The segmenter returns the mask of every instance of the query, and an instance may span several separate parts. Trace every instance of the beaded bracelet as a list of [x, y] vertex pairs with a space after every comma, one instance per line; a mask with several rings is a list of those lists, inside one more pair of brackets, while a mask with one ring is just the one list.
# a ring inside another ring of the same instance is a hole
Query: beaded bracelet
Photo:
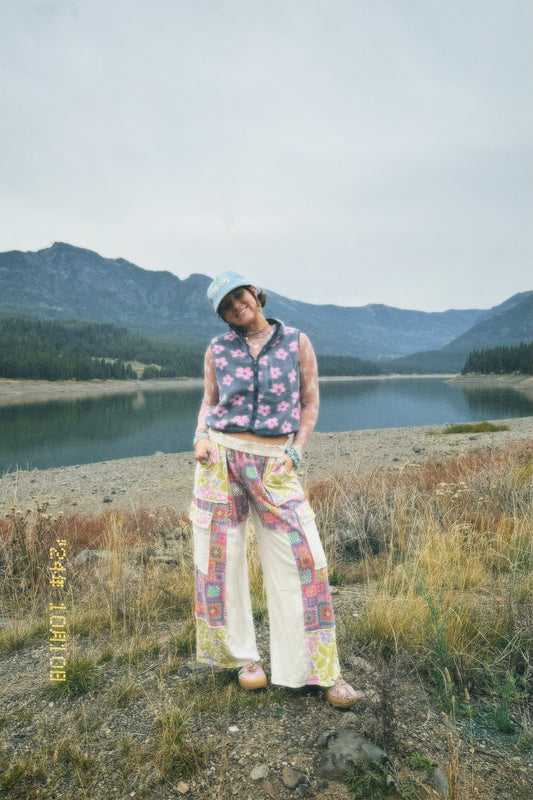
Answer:
[[285, 449], [285, 453], [290, 457], [293, 463], [295, 469], [297, 469], [302, 459], [302, 455], [297, 448], [293, 446], [290, 446]]
[[194, 435], [193, 445], [195, 445], [200, 439], [205, 438], [209, 438], [207, 431], [199, 431]]

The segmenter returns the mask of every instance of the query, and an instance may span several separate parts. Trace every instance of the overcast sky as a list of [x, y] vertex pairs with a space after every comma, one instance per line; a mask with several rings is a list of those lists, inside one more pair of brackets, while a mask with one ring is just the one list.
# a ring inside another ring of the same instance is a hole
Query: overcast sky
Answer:
[[243, 272], [257, 285], [302, 301], [359, 306], [374, 303], [426, 310], [494, 306], [517, 292], [533, 288], [532, 50], [533, 4], [530, 0], [0, 0], [0, 250], [38, 250], [61, 240], [111, 258], [123, 257], [146, 269], [168, 269], [183, 278], [194, 272], [212, 275], [229, 267]]

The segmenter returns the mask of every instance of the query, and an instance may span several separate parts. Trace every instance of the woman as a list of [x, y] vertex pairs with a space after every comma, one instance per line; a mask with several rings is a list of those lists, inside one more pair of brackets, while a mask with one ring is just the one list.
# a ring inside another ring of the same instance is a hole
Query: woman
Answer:
[[336, 647], [334, 617], [328, 585], [326, 560], [312, 512], [295, 473], [318, 415], [318, 379], [315, 355], [307, 336], [275, 319], [265, 319], [262, 309], [267, 298], [242, 275], [232, 271], [220, 274], [208, 288], [208, 299], [231, 330], [213, 339], [205, 357], [205, 391], [195, 436], [196, 474], [191, 516], [194, 536], [197, 637], [197, 660], [219, 667], [238, 668], [241, 687], [254, 690], [268, 684], [257, 651], [249, 593], [246, 560], [246, 520], [251, 512], [264, 576], [269, 612], [272, 683], [295, 688], [309, 684], [324, 687], [329, 703], [347, 708], [357, 701], [357, 692], [341, 679]]

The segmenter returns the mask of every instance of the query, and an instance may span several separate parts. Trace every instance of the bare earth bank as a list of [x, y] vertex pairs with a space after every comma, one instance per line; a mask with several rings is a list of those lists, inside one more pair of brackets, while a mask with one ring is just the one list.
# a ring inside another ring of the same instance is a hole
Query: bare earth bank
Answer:
[[[153, 509], [165, 507], [188, 510], [196, 462], [192, 451], [183, 453], [157, 453], [153, 455], [45, 470], [15, 471], [0, 477], [0, 515], [12, 506], [31, 507], [33, 500], [50, 502], [49, 511], [97, 513], [110, 508], [136, 509], [142, 507]], [[500, 448], [513, 441], [533, 438], [533, 416], [496, 421], [510, 426], [507, 432], [450, 435], [441, 433], [443, 426], [428, 426], [363, 430], [341, 433], [314, 433], [307, 447], [300, 474], [303, 485], [309, 485], [323, 478], [359, 471], [367, 472], [381, 467], [399, 469], [410, 463], [422, 463], [432, 458], [441, 460], [477, 449], [489, 447]]]
[[[0, 378], [0, 406], [88, 398], [95, 398], [110, 395], [136, 393], [142, 391], [170, 391], [181, 388], [203, 387], [203, 378], [178, 378], [143, 380], [102, 380], [80, 381], [72, 380], [56, 381]], [[454, 378], [454, 375], [381, 375], [379, 376], [358, 376], [324, 377], [319, 380], [326, 382], [335, 380], [350, 381], [403, 379], [414, 378]]]
[[[177, 378], [146, 380], [102, 380], [80, 381], [71, 380], [55, 381], [0, 378], [0, 406], [47, 402], [57, 400], [70, 400], [118, 394], [134, 393], [142, 391], [162, 391], [203, 386], [203, 378]], [[533, 394], [533, 377], [521, 375], [445, 375], [441, 374], [415, 375], [399, 375], [321, 377], [320, 382], [339, 381], [377, 381], [414, 378], [421, 379], [442, 378], [451, 383], [474, 388], [507, 387]]]

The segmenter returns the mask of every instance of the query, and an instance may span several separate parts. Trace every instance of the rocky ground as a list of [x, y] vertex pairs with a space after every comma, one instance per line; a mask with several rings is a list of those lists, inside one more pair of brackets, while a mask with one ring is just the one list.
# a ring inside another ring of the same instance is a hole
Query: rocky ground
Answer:
[[[341, 657], [345, 678], [369, 694], [351, 713], [332, 709], [315, 690], [292, 691], [268, 689], [255, 704], [236, 699], [229, 688], [235, 684], [234, 674], [211, 672], [186, 655], [173, 657], [169, 643], [173, 632], [170, 624], [153, 633], [161, 649], [142, 656], [138, 663], [122, 663], [115, 657], [99, 662], [96, 688], [78, 698], [52, 698], [46, 696], [48, 644], [35, 640], [0, 657], [0, 774], [9, 759], [30, 758], [32, 753], [48, 751], [45, 775], [29, 781], [21, 794], [0, 791], [0, 797], [116, 799], [185, 800], [285, 800], [307, 796], [322, 800], [349, 800], [348, 787], [324, 768], [325, 747], [344, 729], [379, 742], [388, 737], [387, 752], [398, 754], [404, 766], [411, 756], [432, 769], [417, 773], [421, 797], [438, 797], [432, 772], [436, 765], [445, 771], [455, 758], [461, 772], [460, 798], [471, 800], [533, 800], [533, 752], [518, 746], [516, 737], [496, 731], [484, 722], [482, 709], [450, 719], [409, 664], [380, 664], [371, 655], [345, 645]], [[0, 478], [0, 516], [13, 505], [23, 508], [35, 499], [49, 502], [51, 511], [98, 513], [112, 507], [187, 510], [195, 465], [192, 453], [158, 455], [52, 470], [11, 473]], [[383, 467], [397, 469], [432, 458], [440, 460], [474, 449], [499, 446], [533, 436], [533, 418], [505, 420], [511, 430], [490, 434], [444, 435], [440, 426], [312, 435], [301, 472], [307, 486], [324, 477], [356, 470], [369, 471]], [[190, 716], [187, 736], [207, 747], [199, 773], [161, 782], [149, 750], [155, 735], [154, 721], [178, 696], [187, 699], [204, 696], [205, 706]], [[339, 587], [332, 598], [340, 629], [365, 606], [367, 586]], [[266, 619], [258, 619], [258, 640], [268, 674], [268, 636]], [[96, 660], [104, 645], [85, 638], [76, 645]], [[123, 703], [116, 700], [116, 685], [130, 686]]]
[[[417, 794], [398, 794], [393, 797], [443, 798], [442, 778], [452, 763], [459, 771], [462, 800], [532, 800], [533, 754], [517, 747], [516, 738], [485, 725], [476, 710], [474, 721], [463, 712], [453, 723], [408, 663], [382, 665], [354, 650], [344, 650], [341, 657], [345, 677], [368, 695], [349, 713], [330, 707], [318, 690], [265, 690], [247, 704], [232, 672], [213, 672], [190, 658], [170, 656], [168, 629], [153, 633], [162, 646], [158, 654], [145, 654], [138, 663], [126, 665], [117, 658], [99, 664], [96, 688], [78, 698], [51, 698], [45, 694], [47, 645], [35, 643], [0, 659], [0, 747], [9, 758], [21, 760], [45, 752], [49, 753], [42, 775], [29, 776], [23, 793], [0, 793], [0, 797], [102, 800], [136, 798], [147, 800], [290, 800], [304, 796], [321, 800], [350, 800], [349, 789], [327, 760], [327, 747], [346, 734], [382, 744], [388, 754], [402, 763], [402, 770], [390, 769], [407, 792], [405, 779], [417, 780]], [[199, 772], [162, 779], [154, 763], [155, 720], [175, 703], [188, 710], [187, 741], [204, 749]], [[333, 596], [338, 623], [362, 610], [366, 598], [362, 586], [339, 589]], [[257, 623], [259, 649], [268, 654], [268, 636], [265, 619]], [[95, 657], [101, 649], [96, 642], [84, 641], [79, 650]], [[418, 764], [420, 769], [405, 770], [406, 764]], [[121, 687], [123, 699], [117, 701], [117, 687]], [[268, 655], [263, 662], [268, 675]], [[385, 702], [375, 704], [385, 693]]]

